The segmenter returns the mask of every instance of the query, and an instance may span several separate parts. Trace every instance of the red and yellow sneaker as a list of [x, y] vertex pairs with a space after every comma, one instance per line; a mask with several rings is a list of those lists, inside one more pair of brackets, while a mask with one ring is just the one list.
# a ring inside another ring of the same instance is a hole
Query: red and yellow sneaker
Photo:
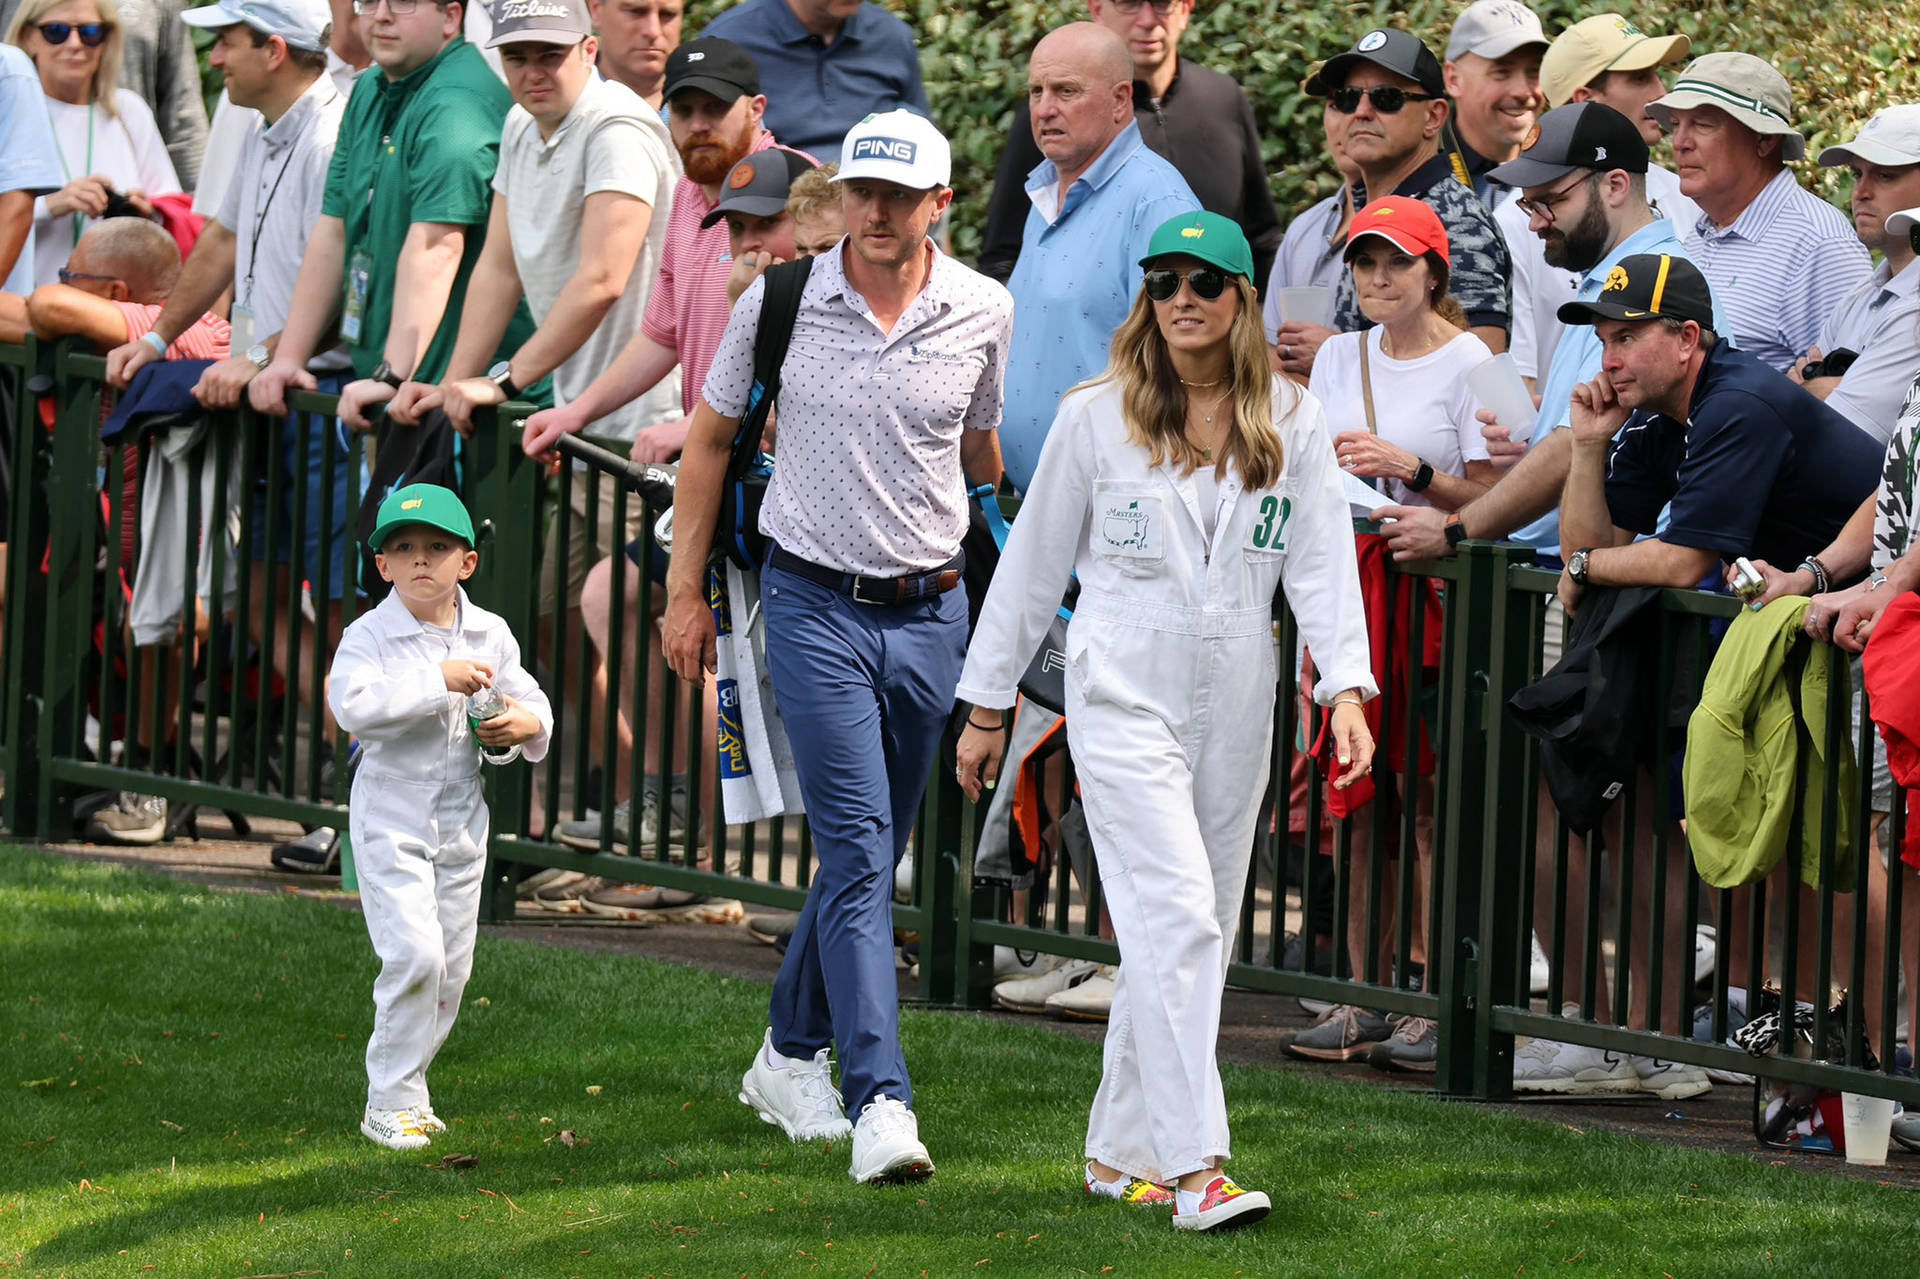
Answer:
[[1201, 1194], [1198, 1208], [1191, 1213], [1181, 1213], [1177, 1203], [1172, 1223], [1176, 1229], [1204, 1231], [1252, 1224], [1264, 1218], [1271, 1210], [1270, 1200], [1263, 1192], [1244, 1190], [1230, 1178], [1222, 1174], [1211, 1180]]
[[1093, 1175], [1092, 1164], [1087, 1164], [1084, 1170], [1084, 1182], [1087, 1193], [1100, 1197], [1105, 1197], [1131, 1204], [1155, 1206], [1166, 1206], [1174, 1203], [1174, 1195], [1171, 1188], [1133, 1176], [1123, 1176], [1111, 1181], [1104, 1181]]

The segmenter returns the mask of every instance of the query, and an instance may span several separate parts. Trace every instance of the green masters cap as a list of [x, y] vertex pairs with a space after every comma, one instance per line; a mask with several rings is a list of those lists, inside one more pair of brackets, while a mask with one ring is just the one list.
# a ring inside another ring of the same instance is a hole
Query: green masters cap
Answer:
[[459, 538], [471, 549], [475, 541], [471, 518], [457, 495], [443, 486], [422, 483], [404, 486], [392, 492], [380, 505], [376, 527], [368, 540], [368, 547], [378, 553], [394, 529], [409, 525], [423, 525], [444, 531]]
[[1211, 212], [1197, 211], [1170, 219], [1157, 228], [1152, 237], [1147, 254], [1139, 262], [1144, 268], [1158, 258], [1179, 255], [1189, 256], [1250, 280], [1253, 274], [1253, 260], [1249, 244], [1243, 232], [1233, 220]]

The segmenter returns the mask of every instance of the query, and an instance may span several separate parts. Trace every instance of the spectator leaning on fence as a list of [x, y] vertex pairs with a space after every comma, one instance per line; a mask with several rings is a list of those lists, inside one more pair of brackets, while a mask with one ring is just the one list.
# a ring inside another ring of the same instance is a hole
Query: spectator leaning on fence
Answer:
[[590, 13], [599, 44], [597, 67], [604, 78], [621, 83], [658, 112], [664, 103], [666, 61], [681, 42], [684, 8], [682, 0], [590, 0]]
[[[771, 1025], [742, 1083], [742, 1099], [797, 1140], [845, 1137], [853, 1113], [851, 1175], [861, 1183], [926, 1177], [934, 1166], [919, 1138], [899, 1032], [890, 900], [893, 871], [904, 853], [947, 720], [964, 650], [968, 609], [960, 575], [968, 482], [995, 481], [1002, 472], [995, 437], [1013, 304], [1003, 288], [940, 253], [926, 232], [951, 201], [949, 144], [925, 118], [900, 110], [866, 119], [849, 134], [840, 178], [849, 237], [810, 268], [782, 381], [779, 454], [760, 518], [771, 547], [761, 580], [768, 672], [796, 763], [818, 864], [772, 994]], [[705, 587], [726, 458], [752, 385], [753, 349], [766, 285], [757, 283], [741, 300], [706, 383], [678, 483], [666, 634], [666, 656], [681, 678], [699, 684], [715, 662], [715, 629]], [[841, 1052], [846, 1113], [831, 1085], [829, 1044]]]
[[747, 51], [759, 69], [764, 83], [776, 90], [768, 101], [766, 125], [789, 145], [828, 161], [838, 159], [846, 132], [867, 115], [904, 106], [923, 116], [931, 116], [911, 27], [872, 0], [742, 0], [713, 18], [701, 37], [728, 39]]
[[1016, 340], [1007, 368], [1005, 417], [1001, 434], [1008, 476], [1017, 489], [1025, 490], [1064, 390], [1104, 369], [1113, 333], [1129, 312], [1141, 275], [1140, 261], [1156, 227], [1173, 215], [1198, 208], [1198, 199], [1172, 164], [1145, 146], [1131, 103], [1132, 60], [1120, 38], [1094, 23], [1078, 22], [1055, 29], [1037, 44], [1028, 63], [1028, 96], [1034, 137], [1045, 159], [1024, 178], [1029, 204], [1018, 262], [1007, 285], [1015, 300]]
[[[1440, 138], [1449, 116], [1440, 63], [1418, 39], [1402, 31], [1380, 28], [1365, 33], [1352, 48], [1329, 59], [1303, 86], [1309, 94], [1325, 97], [1335, 110], [1352, 117], [1347, 127], [1346, 149], [1361, 171], [1367, 199], [1399, 194], [1428, 204], [1446, 227], [1452, 255], [1452, 292], [1466, 313], [1471, 330], [1493, 351], [1505, 350], [1510, 319], [1510, 256], [1488, 209], [1454, 173], [1449, 158], [1440, 153]], [[1343, 275], [1338, 285], [1334, 329], [1348, 331], [1368, 327], [1355, 296], [1351, 275]], [[1282, 365], [1289, 373], [1309, 374], [1282, 348]]]
[[[1361, 179], [1358, 167], [1345, 152], [1345, 134], [1352, 117], [1335, 110], [1331, 102], [1322, 101], [1322, 121], [1327, 153], [1341, 182], [1337, 190], [1295, 217], [1287, 227], [1269, 275], [1263, 301], [1263, 323], [1276, 367], [1284, 372], [1286, 360], [1297, 358], [1308, 371], [1319, 346], [1329, 335], [1337, 286], [1344, 269], [1342, 251], [1355, 210], [1356, 190]], [[1316, 288], [1324, 291], [1324, 305], [1312, 314], [1284, 314], [1283, 290]]]
[[[1132, 108], [1145, 146], [1174, 164], [1203, 207], [1234, 220], [1250, 238], [1260, 282], [1267, 280], [1283, 230], [1272, 199], [1261, 144], [1249, 102], [1234, 79], [1178, 52], [1196, 0], [1086, 0], [1090, 19], [1123, 39], [1133, 60]], [[1023, 231], [1031, 205], [1025, 187], [1026, 176], [1046, 157], [1036, 143], [1029, 103], [1018, 103], [996, 175], [979, 256], [980, 270], [997, 279], [1008, 279], [1021, 252]]]
[[1452, 102], [1452, 149], [1461, 166], [1455, 175], [1468, 183], [1490, 209], [1498, 206], [1510, 190], [1490, 177], [1491, 169], [1518, 156], [1541, 108], [1539, 81], [1541, 60], [1548, 43], [1537, 14], [1518, 0], [1475, 0], [1458, 16], [1450, 32], [1443, 72], [1446, 91]]
[[1818, 162], [1824, 166], [1844, 165], [1852, 172], [1851, 213], [1860, 243], [1884, 258], [1870, 276], [1844, 297], [1825, 320], [1818, 343], [1807, 354], [1807, 362], [1791, 365], [1788, 375], [1884, 444], [1892, 435], [1908, 387], [1920, 364], [1920, 275], [1907, 234], [1890, 226], [1889, 218], [1920, 203], [1920, 105], [1904, 104], [1879, 110], [1852, 141], [1823, 149]]
[[1740, 350], [1783, 372], [1816, 343], [1829, 313], [1871, 273], [1871, 259], [1840, 212], [1802, 187], [1786, 164], [1805, 154], [1805, 139], [1792, 126], [1793, 99], [1788, 81], [1763, 59], [1744, 53], [1713, 53], [1691, 62], [1669, 93], [1648, 106], [1647, 113], [1670, 132], [1683, 192], [1697, 202], [1705, 216], [1682, 236], [1692, 259], [1699, 265], [1733, 326], [1730, 335]]

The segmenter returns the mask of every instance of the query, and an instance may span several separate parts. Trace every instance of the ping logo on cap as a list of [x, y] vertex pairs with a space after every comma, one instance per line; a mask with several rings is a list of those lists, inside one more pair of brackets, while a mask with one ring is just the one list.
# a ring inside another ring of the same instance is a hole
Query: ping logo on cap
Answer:
[[906, 139], [873, 136], [859, 139], [855, 142], [851, 159], [856, 160], [866, 158], [890, 160], [905, 164], [914, 164], [918, 144]]
[[1623, 291], [1631, 285], [1628, 275], [1623, 266], [1615, 265], [1610, 271], [1603, 288], [1603, 292], [1610, 292]]
[[1366, 53], [1374, 51], [1384, 46], [1387, 42], [1387, 34], [1384, 30], [1376, 29], [1363, 37], [1355, 46], [1356, 51]]
[[1181, 228], [1180, 235], [1184, 238], [1195, 239], [1202, 238], [1205, 233], [1205, 228], [1197, 226]]
[[423, 505], [424, 499], [420, 498], [404, 500], [401, 504], [401, 510], [411, 510], [419, 508]]

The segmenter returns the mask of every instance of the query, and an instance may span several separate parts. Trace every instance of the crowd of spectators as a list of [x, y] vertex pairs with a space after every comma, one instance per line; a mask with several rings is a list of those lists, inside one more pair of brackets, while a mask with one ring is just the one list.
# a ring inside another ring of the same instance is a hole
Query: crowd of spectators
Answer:
[[[1543, 673], [1575, 658], [1595, 601], [1638, 586], [1718, 588], [1740, 558], [1762, 579], [1757, 603], [1806, 594], [1806, 634], [1859, 653], [1888, 600], [1920, 585], [1910, 534], [1920, 393], [1920, 104], [1878, 104], [1814, 160], [1852, 175], [1847, 213], [1807, 190], [1793, 164], [1809, 154], [1792, 85], [1767, 59], [1638, 28], [1629, 13], [1596, 12], [1555, 33], [1519, 0], [1472, 0], [1444, 33], [1364, 28], [1300, 73], [1339, 186], [1311, 208], [1275, 209], [1253, 110], [1223, 57], [1209, 67], [1180, 47], [1195, 0], [1088, 0], [1087, 14], [1035, 43], [992, 190], [953, 194], [985, 211], [979, 268], [1013, 295], [1013, 331], [999, 420], [1006, 493], [1026, 488], [1064, 392], [1099, 373], [1140, 286], [1147, 237], [1171, 216], [1201, 208], [1237, 222], [1253, 249], [1272, 369], [1317, 397], [1348, 475], [1376, 489], [1381, 558], [1445, 558], [1465, 540], [1512, 539], [1563, 574], [1545, 623]], [[557, 436], [589, 429], [654, 464], [679, 457], [736, 303], [769, 267], [804, 255], [832, 261], [848, 242], [833, 163], [862, 119], [898, 108], [939, 119], [922, 83], [912, 27], [870, 0], [743, 0], [687, 41], [677, 0], [216, 0], [0, 0], [0, 338], [79, 335], [109, 355], [109, 381], [131, 396], [166, 369], [201, 406], [285, 415], [290, 390], [337, 393], [337, 429], [286, 428], [284, 474], [240, 477], [249, 485], [308, 486], [306, 526], [248, 534], [280, 557], [247, 567], [281, 616], [244, 623], [314, 716], [327, 711], [295, 649], [291, 582], [318, 583], [316, 642], [337, 643], [344, 592], [364, 589], [344, 495], [358, 484], [365, 512], [398, 480], [450, 480], [476, 413], [510, 399], [534, 404], [526, 450], [547, 459]], [[623, 626], [622, 688], [590, 673], [616, 809], [579, 822], [535, 813], [537, 832], [585, 849], [681, 840], [716, 800], [687, 792], [688, 760], [631, 721], [636, 671], [651, 663], [649, 717], [669, 691], [657, 616]], [[612, 526], [611, 479], [575, 475], [572, 543], [550, 561], [541, 599], [609, 656], [611, 612], [665, 567], [650, 528]], [[1522, 1088], [1691, 1095], [1709, 1084], [1698, 1069], [1537, 1040], [1515, 1066]], [[556, 871], [522, 887], [531, 907], [630, 918], [740, 919], [737, 903]], [[1007, 963], [1007, 1006], [1102, 1017], [1113, 974], [1087, 962]], [[1406, 1027], [1398, 1021], [1337, 1007], [1302, 1038], [1303, 1056], [1365, 1057]], [[167, 801], [130, 792], [103, 797], [88, 818], [92, 838], [141, 844], [169, 837]], [[1668, 998], [1661, 1028], [1646, 1023], [1650, 987], [1685, 981], [1694, 923], [1670, 911], [1666, 974], [1634, 971], [1626, 1025], [1679, 1030], [1687, 1009]], [[1531, 416], [1496, 413], [1469, 376], [1496, 363], [1534, 397]], [[135, 635], [143, 653], [200, 640], [208, 622], [178, 611]], [[198, 30], [223, 84], [210, 135], [193, 46]], [[1431, 1070], [1430, 1027], [1413, 1026], [1385, 1064]], [[166, 714], [127, 727], [129, 758], [166, 746]], [[1890, 909], [1884, 881], [1863, 903], [1876, 957]], [[301, 841], [311, 867], [335, 864], [333, 831]], [[350, 431], [376, 433], [372, 473], [357, 472]], [[1654, 824], [1653, 761], [1641, 761], [1639, 817]], [[1588, 948], [1577, 918], [1561, 941], [1572, 963]], [[1631, 878], [1636, 904], [1656, 891], [1650, 863]], [[1664, 900], [1675, 903], [1691, 866], [1677, 863]], [[135, 551], [166, 512], [145, 508]], [[1432, 796], [1406, 797], [1424, 824]]]

